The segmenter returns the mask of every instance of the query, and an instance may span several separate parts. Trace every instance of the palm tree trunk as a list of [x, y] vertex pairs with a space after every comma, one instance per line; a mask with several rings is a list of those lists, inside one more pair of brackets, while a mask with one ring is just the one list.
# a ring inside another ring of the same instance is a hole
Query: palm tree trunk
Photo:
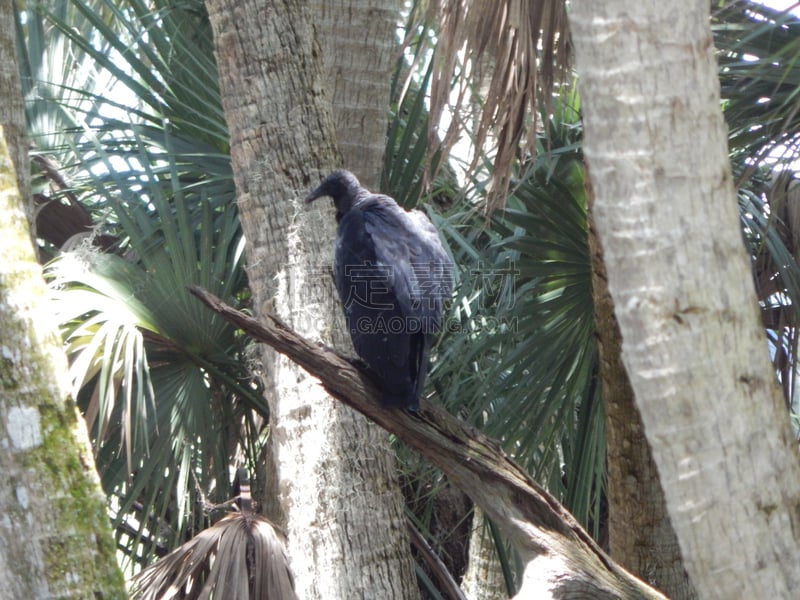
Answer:
[[570, 17], [582, 90], [584, 118], [584, 147], [595, 197], [594, 216], [622, 338], [622, 354], [665, 495], [666, 504], [690, 578], [701, 598], [791, 598], [800, 585], [796, 532], [800, 530], [800, 467], [783, 402], [775, 384], [758, 315], [748, 258], [743, 248], [729, 163], [707, 4], [695, 2], [643, 3], [632, 0], [613, 0], [602, 3], [574, 1]]
[[309, 5], [322, 51], [324, 86], [328, 92], [332, 105], [337, 144], [342, 155], [342, 164], [357, 176], [364, 187], [377, 191], [384, 158], [390, 101], [391, 72], [399, 55], [400, 47], [396, 37], [396, 29], [403, 3], [397, 0], [385, 0], [361, 3], [350, 0], [310, 0]]
[[18, 190], [23, 201], [23, 209], [30, 224], [31, 239], [35, 240], [35, 221], [33, 217], [34, 205], [29, 199], [31, 195], [30, 182], [30, 163], [28, 151], [24, 106], [14, 45], [15, 15], [10, 2], [3, 0], [0, 4], [0, 25], [4, 34], [0, 55], [0, 97], [4, 98], [0, 105], [0, 123], [4, 126], [5, 136], [16, 177]]
[[475, 505], [469, 542], [469, 551], [467, 567], [461, 586], [465, 596], [470, 600], [490, 600], [507, 596], [507, 590], [502, 568], [493, 539], [490, 534], [487, 521], [483, 512], [479, 507]]
[[[224, 109], [230, 132], [232, 161], [242, 222], [248, 244], [249, 274], [256, 315], [272, 310], [295, 329], [326, 343], [341, 346], [346, 343], [341, 312], [334, 299], [330, 268], [334, 224], [330, 209], [304, 207], [300, 198], [339, 162], [325, 81], [305, 4], [278, 0], [206, 0], [213, 28]], [[417, 593], [392, 455], [384, 434], [362, 417], [328, 397], [313, 377], [270, 350], [263, 353], [264, 381], [270, 403], [274, 484], [272, 490], [278, 500], [271, 515], [289, 531], [288, 547], [300, 598], [413, 598]]]
[[69, 396], [67, 365], [54, 322], [48, 316], [45, 286], [30, 237], [30, 195], [20, 190], [19, 180], [27, 181], [27, 172], [19, 177], [15, 168], [28, 169], [24, 119], [14, 46], [13, 12], [10, 1], [0, 2], [0, 179], [0, 320], [3, 330], [0, 369], [0, 467], [2, 478], [0, 489], [0, 598], [42, 599], [123, 598], [125, 585], [115, 560], [115, 550], [85, 426]]
[[4, 515], [0, 533], [0, 598], [48, 599], [124, 598], [124, 583], [116, 562], [114, 544], [84, 422], [69, 397], [67, 364], [56, 328], [48, 313], [45, 286], [31, 243], [28, 223], [16, 185], [16, 176], [5, 139], [5, 127], [0, 125], [0, 241], [0, 315], [3, 325], [0, 407], [0, 469], [3, 475], [0, 490], [0, 514]]
[[608, 543], [610, 552], [616, 561], [664, 593], [673, 600], [697, 598], [684, 568], [678, 541], [670, 521], [662, 488], [646, 437], [629, 379], [621, 358], [622, 341], [607, 283], [607, 275], [592, 216], [592, 197], [589, 189], [589, 246], [592, 259], [592, 281], [597, 335], [600, 358], [600, 375], [605, 406], [608, 476]]

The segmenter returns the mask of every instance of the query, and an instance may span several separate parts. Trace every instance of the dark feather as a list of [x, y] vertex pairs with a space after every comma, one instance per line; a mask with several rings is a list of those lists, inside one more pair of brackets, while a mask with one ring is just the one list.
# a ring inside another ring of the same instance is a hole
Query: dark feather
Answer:
[[416, 410], [426, 377], [432, 335], [441, 328], [443, 303], [451, 294], [453, 265], [429, 219], [419, 211], [406, 212], [389, 196], [369, 193], [350, 172], [340, 170], [329, 175], [305, 200], [309, 201], [328, 195], [334, 200], [338, 225], [334, 266], [334, 277], [355, 350], [378, 376], [382, 384], [383, 405]]

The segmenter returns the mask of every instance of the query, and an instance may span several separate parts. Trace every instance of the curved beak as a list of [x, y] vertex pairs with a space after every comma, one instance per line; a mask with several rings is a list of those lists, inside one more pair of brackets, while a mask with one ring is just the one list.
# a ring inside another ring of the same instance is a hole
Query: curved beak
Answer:
[[324, 184], [321, 184], [307, 195], [304, 199], [304, 203], [309, 203], [317, 199], [328, 195]]

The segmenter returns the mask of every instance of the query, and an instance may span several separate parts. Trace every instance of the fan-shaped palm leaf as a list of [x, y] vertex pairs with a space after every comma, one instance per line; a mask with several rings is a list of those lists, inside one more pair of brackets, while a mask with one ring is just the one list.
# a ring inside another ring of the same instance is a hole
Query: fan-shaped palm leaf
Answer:
[[734, 0], [723, 4], [714, 14], [712, 22], [716, 45], [719, 50], [720, 79], [726, 119], [730, 129], [730, 142], [737, 164], [746, 161], [753, 169], [760, 161], [774, 162], [783, 154], [784, 162], [791, 162], [800, 150], [798, 136], [800, 129], [800, 21], [795, 13], [778, 11], [765, 5], [747, 0]]
[[729, 125], [732, 163], [740, 187], [739, 197], [744, 236], [753, 259], [754, 277], [762, 308], [763, 319], [773, 350], [774, 364], [783, 384], [787, 405], [793, 405], [797, 350], [797, 307], [800, 302], [800, 270], [798, 266], [796, 213], [798, 214], [796, 194], [789, 192], [800, 151], [800, 93], [800, 19], [795, 12], [777, 10], [759, 3], [743, 0], [736, 0], [722, 4], [713, 14], [712, 25], [719, 54], [721, 86], [726, 119]]
[[204, 598], [224, 598], [228, 600], [290, 600], [296, 598], [293, 581], [282, 537], [271, 523], [262, 516], [246, 512], [229, 514], [211, 527], [203, 531], [159, 561], [141, 572], [134, 581], [133, 598], [140, 600], [159, 600], [171, 598], [199, 599]]
[[119, 497], [118, 517], [122, 521], [137, 504], [162, 517], [161, 530], [169, 524], [172, 544], [184, 538], [193, 508], [202, 507], [204, 493], [222, 497], [228, 492], [229, 464], [246, 429], [249, 410], [266, 416], [269, 412], [258, 390], [253, 388], [243, 360], [244, 342], [230, 325], [202, 307], [186, 292], [187, 285], [198, 284], [234, 302], [244, 283], [241, 265], [243, 243], [234, 208], [215, 213], [208, 203], [203, 204], [200, 223], [192, 224], [189, 209], [180, 201], [166, 202], [157, 186], [152, 189], [155, 211], [140, 202], [133, 204], [118, 203], [116, 210], [136, 261], [87, 249], [64, 254], [48, 267], [57, 295], [73, 375], [93, 430], [104, 487]]
[[[30, 122], [40, 149], [65, 167], [59, 176], [74, 183], [69, 193], [102, 219], [94, 226], [115, 236], [117, 255], [103, 254], [88, 245], [63, 256], [48, 268], [56, 290], [79, 398], [91, 423], [103, 484], [111, 497], [121, 544], [136, 561], [149, 562], [148, 552], [173, 548], [207, 520], [207, 501], [229, 497], [229, 465], [245, 458], [254, 461], [261, 442], [258, 415], [266, 416], [267, 408], [246, 367], [244, 342], [231, 327], [201, 307], [185, 290], [190, 283], [205, 287], [234, 303], [247, 298], [242, 263], [243, 242], [235, 207], [225, 126], [219, 101], [211, 41], [202, 1], [152, 3], [75, 0], [38, 4], [39, 12], [28, 11], [19, 32], [24, 34]], [[57, 50], [70, 58], [66, 65], [84, 76], [41, 66], [55, 63], [49, 52]]]
[[[492, 218], [492, 240], [482, 252], [475, 247], [483, 261], [474, 263], [470, 273], [462, 274], [461, 302], [455, 308], [432, 375], [446, 403], [481, 426], [488, 434], [504, 442], [506, 449], [570, 504], [575, 514], [586, 522], [604, 474], [602, 411], [594, 381], [597, 369], [588, 251], [586, 246], [585, 209], [581, 176], [562, 172], [558, 176], [572, 176], [575, 188], [538, 173], [518, 183], [506, 209]], [[460, 234], [446, 225], [444, 230], [454, 237]], [[462, 237], [461, 246], [470, 243]], [[577, 162], [571, 168], [580, 171]]]

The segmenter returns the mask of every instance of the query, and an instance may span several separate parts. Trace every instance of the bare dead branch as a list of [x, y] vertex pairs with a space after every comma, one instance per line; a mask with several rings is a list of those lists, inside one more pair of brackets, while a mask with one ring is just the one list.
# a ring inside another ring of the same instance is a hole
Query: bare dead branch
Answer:
[[[492, 210], [503, 205], [510, 184], [512, 170], [521, 148], [530, 156], [535, 155], [538, 112], [543, 106], [545, 115], [551, 111], [551, 99], [558, 83], [562, 82], [569, 71], [570, 51], [566, 5], [563, 1], [545, 0], [528, 3], [511, 0], [496, 2], [470, 2], [466, 0], [436, 0], [426, 17], [436, 19], [438, 32], [431, 85], [431, 117], [429, 121], [429, 147], [447, 152], [461, 136], [464, 122], [469, 122], [474, 103], [473, 90], [481, 90], [479, 119], [472, 133], [474, 149], [470, 171], [476, 168], [484, 152], [494, 149], [492, 179], [487, 208]], [[444, 139], [438, 139], [442, 113], [449, 109], [454, 113]], [[454, 91], [454, 79], [460, 82]]]
[[418, 413], [382, 408], [378, 403], [379, 392], [367, 373], [329, 348], [309, 341], [296, 333], [274, 315], [267, 314], [262, 322], [231, 307], [201, 288], [194, 286], [189, 290], [213, 310], [242, 329], [255, 340], [267, 344], [288, 357], [319, 379], [328, 393], [365, 415], [410, 446], [439, 468], [494, 521], [516, 546], [526, 564], [523, 591], [536, 597], [567, 598], [576, 593], [588, 594], [593, 598], [666, 598], [661, 594], [614, 563], [566, 509], [552, 496], [532, 480], [524, 470], [510, 459], [495, 442], [443, 410], [423, 401]]

